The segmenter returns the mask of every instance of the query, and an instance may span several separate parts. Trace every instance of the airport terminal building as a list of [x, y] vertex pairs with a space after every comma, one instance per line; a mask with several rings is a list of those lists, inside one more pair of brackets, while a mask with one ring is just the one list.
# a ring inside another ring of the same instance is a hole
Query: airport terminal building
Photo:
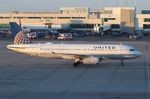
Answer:
[[120, 32], [122, 33], [125, 32], [133, 33], [135, 30], [149, 31], [150, 25], [150, 20], [149, 18], [150, 14], [137, 14], [136, 16], [135, 7], [106, 7], [102, 10], [95, 10], [91, 11], [88, 7], [64, 7], [59, 9], [61, 10], [58, 12], [20, 12], [4, 13], [0, 13], [0, 24], [7, 24], [10, 22], [16, 22], [19, 24], [26, 26], [46, 26], [55, 29], [68, 29], [72, 31], [94, 31], [94, 27], [107, 25], [111, 26], [111, 31]]
[[138, 25], [137, 28], [137, 30], [141, 30], [144, 34], [149, 34], [150, 36], [150, 10], [142, 10], [141, 14], [137, 14], [137, 21], [136, 21]]

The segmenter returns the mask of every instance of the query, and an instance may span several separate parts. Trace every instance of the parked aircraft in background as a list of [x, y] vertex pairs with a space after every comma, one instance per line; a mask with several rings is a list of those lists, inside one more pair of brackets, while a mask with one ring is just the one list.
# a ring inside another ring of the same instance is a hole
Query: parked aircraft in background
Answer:
[[13, 38], [16, 34], [17, 33], [21, 31], [25, 31], [23, 32], [27, 33], [28, 37], [36, 38], [37, 37], [45, 37], [50, 36], [51, 38], [55, 38], [55, 40], [58, 36], [59, 34], [60, 33], [54, 30], [52, 30], [46, 27], [38, 26], [24, 26], [20, 27], [16, 22], [10, 22], [10, 29], [13, 36]]

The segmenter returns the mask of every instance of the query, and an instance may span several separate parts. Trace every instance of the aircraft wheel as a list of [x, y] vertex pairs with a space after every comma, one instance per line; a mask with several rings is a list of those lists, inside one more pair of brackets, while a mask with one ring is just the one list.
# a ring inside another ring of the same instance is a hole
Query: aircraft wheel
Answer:
[[125, 65], [123, 60], [121, 60], [121, 65], [124, 66]]

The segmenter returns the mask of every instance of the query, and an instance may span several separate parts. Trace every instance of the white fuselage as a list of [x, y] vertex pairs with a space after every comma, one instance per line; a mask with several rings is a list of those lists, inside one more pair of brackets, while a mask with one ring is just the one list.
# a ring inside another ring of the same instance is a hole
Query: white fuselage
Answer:
[[130, 59], [137, 58], [141, 56], [141, 53], [137, 50], [131, 46], [127, 45], [117, 44], [18, 44], [14, 45], [8, 45], [7, 48], [15, 51], [25, 53], [34, 56], [38, 56], [50, 58], [58, 58], [71, 59], [75, 59], [81, 56], [85, 56], [87, 57], [92, 56], [105, 59], [105, 58], [112, 59]]

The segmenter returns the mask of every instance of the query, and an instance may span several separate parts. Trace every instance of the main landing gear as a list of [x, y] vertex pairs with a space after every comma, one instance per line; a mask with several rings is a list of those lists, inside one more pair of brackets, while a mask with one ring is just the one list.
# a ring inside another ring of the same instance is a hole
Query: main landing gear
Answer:
[[80, 59], [76, 59], [74, 65], [73, 63], [73, 67], [77, 67], [81, 64], [84, 62], [82, 62], [83, 58], [78, 58]]

